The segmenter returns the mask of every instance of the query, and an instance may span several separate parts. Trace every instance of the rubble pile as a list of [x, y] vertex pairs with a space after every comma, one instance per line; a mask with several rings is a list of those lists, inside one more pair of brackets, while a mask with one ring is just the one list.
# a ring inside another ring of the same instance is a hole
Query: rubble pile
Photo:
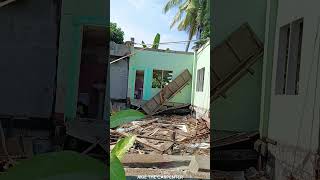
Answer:
[[137, 136], [136, 142], [133, 148], [128, 152], [134, 154], [158, 154], [181, 155], [204, 155], [209, 156], [210, 152], [210, 127], [207, 119], [196, 119], [189, 116], [184, 116], [173, 115], [169, 116], [156, 116], [150, 117], [137, 121], [133, 121], [123, 125], [114, 130], [111, 130], [110, 141], [111, 149], [118, 139], [129, 134], [132, 134]]

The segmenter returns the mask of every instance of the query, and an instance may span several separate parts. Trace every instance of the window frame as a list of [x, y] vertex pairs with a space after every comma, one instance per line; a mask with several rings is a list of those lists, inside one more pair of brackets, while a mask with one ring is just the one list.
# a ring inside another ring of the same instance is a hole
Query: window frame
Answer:
[[205, 67], [201, 67], [203, 68], [197, 70], [197, 77], [196, 88], [196, 92], [203, 92], [204, 84], [205, 71]]
[[304, 23], [304, 18], [300, 18], [280, 27], [279, 34], [278, 51], [277, 64], [275, 84], [275, 95], [299, 95], [299, 85], [301, 66], [300, 68], [301, 63], [302, 47], [303, 43]]
[[[154, 89], [161, 89], [165, 87], [164, 76], [165, 72], [169, 72], [167, 73], [171, 74], [171, 80], [170, 78], [169, 83], [173, 81], [173, 71], [171, 70], [167, 70], [153, 69], [152, 78], [152, 82], [151, 87]], [[160, 79], [155, 78], [159, 81], [161, 81], [158, 83], [160, 83], [160, 87], [158, 86], [154, 86], [154, 79], [155, 79], [154, 75], [155, 71], [160, 71], [161, 73], [161, 79], [159, 80]]]

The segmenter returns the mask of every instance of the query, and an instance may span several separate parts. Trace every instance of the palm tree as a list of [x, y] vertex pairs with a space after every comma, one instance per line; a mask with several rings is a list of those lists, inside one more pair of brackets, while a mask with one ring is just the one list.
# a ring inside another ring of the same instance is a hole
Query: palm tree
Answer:
[[177, 23], [178, 25], [178, 30], [181, 31], [186, 31], [188, 34], [188, 40], [189, 40], [186, 47], [186, 52], [188, 51], [190, 44], [190, 42], [199, 30], [201, 34], [201, 29], [203, 29], [206, 17], [209, 12], [209, 0], [169, 0], [164, 7], [163, 11], [166, 13], [170, 10], [176, 8], [178, 8], [178, 10], [172, 21], [170, 28], [173, 28]]

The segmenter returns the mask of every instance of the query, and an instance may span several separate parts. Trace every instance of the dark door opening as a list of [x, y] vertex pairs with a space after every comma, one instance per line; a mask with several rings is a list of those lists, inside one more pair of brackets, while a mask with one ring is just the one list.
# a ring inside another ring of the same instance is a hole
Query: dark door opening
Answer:
[[77, 115], [80, 117], [84, 118], [103, 119], [106, 86], [107, 66], [106, 61], [107, 57], [106, 50], [107, 29], [105, 27], [91, 26], [84, 26], [83, 31], [82, 48], [81, 57], [80, 74], [79, 81]]
[[136, 72], [135, 86], [134, 95], [135, 99], [142, 99], [143, 97], [143, 92], [144, 76], [144, 71], [138, 70]]

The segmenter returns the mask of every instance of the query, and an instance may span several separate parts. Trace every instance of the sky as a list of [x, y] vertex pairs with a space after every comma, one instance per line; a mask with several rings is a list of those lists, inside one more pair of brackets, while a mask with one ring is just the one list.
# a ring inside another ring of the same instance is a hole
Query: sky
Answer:
[[[124, 32], [124, 41], [129, 41], [131, 37], [134, 37], [136, 43], [141, 43], [142, 39], [146, 44], [152, 44], [154, 38], [157, 33], [161, 35], [160, 42], [184, 41], [188, 40], [188, 34], [183, 31], [178, 31], [176, 26], [170, 29], [170, 25], [175, 14], [176, 10], [172, 10], [165, 14], [163, 12], [163, 8], [168, 0], [111, 0], [110, 3], [111, 10], [110, 14], [110, 18], [111, 22], [117, 23], [117, 26], [121, 28]], [[159, 49], [164, 49], [168, 48], [171, 50], [181, 51], [185, 51], [186, 43], [181, 44], [173, 44], [159, 45]], [[188, 51], [192, 51], [192, 43]]]

